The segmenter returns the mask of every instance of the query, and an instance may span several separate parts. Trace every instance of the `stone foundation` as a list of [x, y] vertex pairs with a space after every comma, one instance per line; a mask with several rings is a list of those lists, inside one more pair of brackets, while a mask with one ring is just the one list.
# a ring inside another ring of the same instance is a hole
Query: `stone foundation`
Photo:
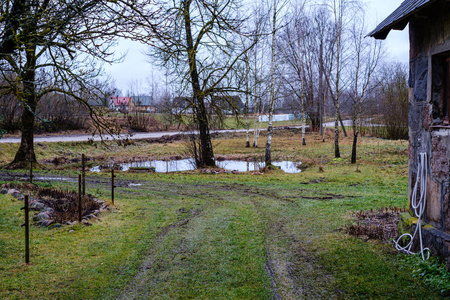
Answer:
[[[447, 260], [447, 267], [450, 271], [450, 260], [448, 259], [450, 255], [450, 234], [443, 231], [439, 230], [427, 223], [422, 223], [422, 236], [424, 248], [429, 248], [432, 256], [439, 256]], [[416, 228], [418, 219], [414, 217], [408, 212], [407, 212], [400, 215], [399, 220], [399, 235], [406, 233], [413, 233]], [[414, 252], [420, 252], [419, 236], [417, 235], [414, 240], [412, 250]], [[404, 238], [401, 242], [402, 246], [409, 242], [409, 239]]]

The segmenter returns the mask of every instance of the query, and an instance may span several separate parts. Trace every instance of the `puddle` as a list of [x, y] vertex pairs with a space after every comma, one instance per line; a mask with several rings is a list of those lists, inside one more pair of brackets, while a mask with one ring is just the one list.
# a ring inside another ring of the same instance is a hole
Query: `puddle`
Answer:
[[[171, 172], [195, 170], [196, 169], [195, 164], [193, 159], [184, 159], [180, 160], [165, 161], [159, 160], [127, 163], [120, 164], [121, 171], [126, 171], [133, 167], [150, 168], [154, 168], [156, 172], [162, 173]], [[216, 166], [226, 170], [243, 172], [252, 171], [256, 171], [264, 167], [264, 163], [233, 160], [226, 160], [222, 161], [216, 161]], [[302, 171], [297, 167], [301, 164], [300, 162], [286, 161], [281, 161], [279, 162], [273, 162], [273, 165], [278, 166], [286, 173], [299, 173]], [[91, 172], [101, 172], [101, 166], [97, 166], [90, 169]]]
[[[78, 179], [76, 178], [61, 177], [41, 176], [36, 176], [32, 178], [40, 181], [59, 181], [74, 182], [78, 182]], [[27, 180], [29, 180], [28, 178]]]

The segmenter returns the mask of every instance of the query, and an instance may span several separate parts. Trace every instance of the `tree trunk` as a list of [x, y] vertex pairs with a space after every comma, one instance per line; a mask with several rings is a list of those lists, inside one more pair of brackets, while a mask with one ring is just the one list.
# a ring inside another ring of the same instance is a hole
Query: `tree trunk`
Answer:
[[[336, 71], [335, 94], [335, 126], [335, 158], [340, 158], [339, 141], [339, 126], [338, 122], [340, 119], [340, 114], [339, 110], [340, 102], [339, 104], [340, 98], [340, 92], [341, 58], [341, 53], [342, 47], [341, 43], [342, 39], [342, 31], [343, 13], [343, 9], [342, 4], [340, 1], [339, 4], [338, 11], [336, 11], [336, 6], [334, 11], [335, 17], [335, 25], [337, 37], [336, 44]], [[343, 125], [342, 120], [341, 121], [341, 125]]]
[[34, 151], [34, 122], [35, 118], [34, 111], [30, 111], [30, 109], [24, 108], [23, 110], [21, 122], [21, 129], [22, 133], [21, 138], [21, 142], [18, 150], [12, 163], [12, 165], [16, 165], [20, 167], [25, 167], [28, 162], [36, 162], [36, 157]]
[[339, 118], [339, 103], [337, 103], [336, 105], [335, 103], [336, 109], [335, 126], [335, 138], [334, 142], [335, 146], [335, 158], [340, 158], [339, 141], [339, 126], [338, 122]]
[[354, 164], [356, 163], [356, 158], [357, 142], [358, 136], [358, 132], [357, 130], [354, 134], [353, 144], [352, 148], [351, 163]]
[[270, 93], [269, 114], [269, 118], [267, 134], [267, 138], [265, 152], [265, 166], [268, 167], [272, 164], [271, 153], [271, 148], [273, 128], [272, 126], [273, 118], [273, 114], [275, 98], [275, 41], [276, 27], [277, 1], [275, 0], [273, 2], [272, 38], [271, 53], [271, 67], [270, 74], [271, 78], [270, 87]]
[[250, 137], [249, 126], [249, 95], [250, 91], [249, 86], [249, 75], [250, 71], [249, 60], [248, 56], [246, 53], [245, 60], [246, 72], [245, 76], [246, 86], [245, 112], [246, 124], [246, 148], [250, 147], [250, 143], [249, 141]]
[[302, 74], [301, 83], [301, 90], [302, 88], [301, 97], [301, 105], [302, 123], [302, 145], [306, 145], [305, 135], [306, 133], [306, 125], [305, 98], [305, 97], [304, 76]]
[[197, 112], [197, 119], [200, 138], [200, 143], [201, 151], [200, 155], [201, 159], [200, 166], [210, 166], [214, 167], [215, 165], [213, 150], [211, 140], [208, 123], [208, 118], [204, 102], [204, 98], [198, 96], [196, 97], [198, 107]]
[[21, 121], [21, 142], [19, 148], [11, 165], [14, 167], [25, 167], [30, 162], [36, 162], [36, 158], [34, 150], [34, 128], [35, 114], [37, 103], [35, 80], [36, 56], [36, 47], [34, 46], [26, 51], [26, 63], [25, 70], [22, 74], [23, 90], [23, 95], [16, 95], [16, 97], [21, 97], [23, 107], [23, 111]]
[[305, 135], [306, 133], [306, 118], [305, 107], [305, 103], [304, 96], [302, 96], [302, 145], [306, 145]]
[[215, 166], [214, 156], [209, 129], [207, 112], [204, 101], [204, 96], [200, 87], [199, 78], [196, 61], [196, 49], [195, 49], [192, 35], [190, 11], [191, 0], [186, 0], [182, 2], [183, 8], [183, 13], [186, 37], [186, 42], [188, 58], [190, 70], [190, 74], [193, 92], [194, 110], [200, 138], [200, 149], [201, 151], [200, 156], [201, 160], [197, 163], [198, 167], [207, 166]]
[[318, 94], [319, 117], [320, 135], [324, 135], [323, 122], [323, 111], [322, 104], [324, 97], [324, 86], [323, 82], [324, 80], [323, 53], [323, 42], [321, 39], [319, 49], [319, 96]]
[[[254, 107], [255, 123], [254, 130], [253, 143], [253, 147], [258, 147], [258, 140], [259, 136], [260, 128], [261, 125], [259, 120], [259, 116], [262, 115], [263, 109], [264, 111], [261, 101], [261, 84], [258, 83], [258, 69], [257, 65], [258, 61], [258, 50], [256, 45], [255, 47], [254, 68], [255, 68], [254, 77], [255, 92], [254, 99]], [[258, 105], [258, 99], [260, 99], [260, 105]], [[263, 61], [262, 57], [261, 59], [261, 63]]]
[[348, 136], [346, 130], [342, 119], [340, 113], [340, 111], [338, 111], [339, 123], [340, 121], [341, 127], [342, 129], [345, 137], [347, 137]]

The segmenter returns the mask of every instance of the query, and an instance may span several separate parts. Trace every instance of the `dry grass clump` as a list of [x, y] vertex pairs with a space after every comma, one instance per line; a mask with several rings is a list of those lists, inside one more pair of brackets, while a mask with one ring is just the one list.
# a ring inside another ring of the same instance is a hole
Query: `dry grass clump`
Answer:
[[[78, 193], [74, 191], [62, 190], [51, 188], [41, 187], [30, 184], [22, 183], [24, 184], [7, 184], [6, 188], [14, 188], [21, 191], [24, 194], [28, 193], [34, 201], [38, 201], [44, 203], [46, 207], [51, 208], [51, 219], [58, 223], [63, 223], [72, 222], [78, 220]], [[82, 217], [92, 212], [100, 209], [101, 203], [91, 195], [84, 195], [81, 203]]]
[[384, 241], [388, 241], [398, 236], [398, 228], [399, 214], [407, 210], [403, 208], [393, 207], [387, 207], [376, 210], [364, 211], [359, 211], [355, 213], [355, 223], [343, 229], [344, 231], [349, 234], [366, 239], [376, 239]]

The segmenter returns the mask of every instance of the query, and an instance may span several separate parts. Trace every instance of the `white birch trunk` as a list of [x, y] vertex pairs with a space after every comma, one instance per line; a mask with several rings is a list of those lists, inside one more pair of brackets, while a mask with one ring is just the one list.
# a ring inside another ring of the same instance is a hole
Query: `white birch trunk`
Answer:
[[270, 87], [269, 113], [269, 120], [268, 125], [266, 146], [265, 153], [265, 164], [268, 168], [272, 163], [271, 151], [273, 128], [272, 124], [273, 120], [273, 114], [275, 98], [275, 47], [276, 29], [277, 7], [277, 0], [273, 0], [273, 11], [272, 30], [272, 34], [271, 57], [271, 65], [270, 74], [271, 78]]

